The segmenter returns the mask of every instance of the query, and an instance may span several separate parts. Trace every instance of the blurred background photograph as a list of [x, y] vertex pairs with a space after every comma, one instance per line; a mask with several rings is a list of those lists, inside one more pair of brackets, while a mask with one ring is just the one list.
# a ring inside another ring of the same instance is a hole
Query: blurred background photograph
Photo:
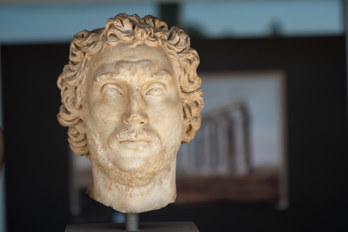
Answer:
[[273, 203], [282, 208], [287, 207], [287, 174], [285, 150], [285, 106], [285, 76], [281, 71], [268, 72], [249, 72], [232, 73], [226, 72], [202, 73], [202, 88], [204, 93], [205, 105], [202, 115], [202, 125], [193, 142], [181, 146], [177, 160], [178, 184], [178, 196], [177, 203], [195, 203], [221, 201], [226, 201], [238, 203]]
[[201, 231], [290, 231], [348, 231], [348, 209], [347, 66], [347, 44], [348, 0], [154, 0], [150, 1], [132, 0], [87, 0], [0, 0], [0, 126], [3, 131], [3, 156], [0, 155], [0, 232], [35, 231], [64, 231], [67, 224], [85, 223], [124, 222], [124, 215], [89, 198], [85, 191], [93, 179], [89, 159], [73, 154], [68, 145], [66, 131], [57, 121], [60, 103], [60, 92], [56, 84], [57, 79], [68, 59], [70, 42], [77, 32], [104, 27], [106, 20], [120, 13], [157, 16], [171, 26], [177, 25], [190, 35], [192, 47], [197, 50], [201, 60], [197, 73], [202, 79], [204, 103], [201, 127], [192, 143], [182, 145], [177, 155], [177, 201], [164, 208], [140, 214], [140, 222], [193, 221]]

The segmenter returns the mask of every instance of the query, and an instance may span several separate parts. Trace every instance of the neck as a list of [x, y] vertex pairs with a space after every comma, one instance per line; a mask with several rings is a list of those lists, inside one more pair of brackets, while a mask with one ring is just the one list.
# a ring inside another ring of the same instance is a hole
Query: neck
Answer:
[[88, 195], [95, 200], [107, 206], [110, 206], [114, 209], [126, 213], [139, 213], [157, 209], [164, 207], [170, 203], [174, 202], [176, 198], [176, 192], [175, 175], [176, 161], [175, 159], [169, 164], [169, 168], [165, 168], [159, 173], [147, 184], [140, 186], [128, 186], [120, 184], [115, 179], [111, 179], [104, 171], [100, 170], [100, 166], [92, 164], [93, 182], [88, 189]]

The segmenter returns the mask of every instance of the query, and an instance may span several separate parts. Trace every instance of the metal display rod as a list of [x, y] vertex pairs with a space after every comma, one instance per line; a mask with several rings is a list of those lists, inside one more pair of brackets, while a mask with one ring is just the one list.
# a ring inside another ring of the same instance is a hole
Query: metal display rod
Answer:
[[129, 231], [138, 231], [139, 225], [138, 227], [139, 223], [139, 218], [138, 213], [127, 213], [125, 214], [125, 218], [126, 230]]

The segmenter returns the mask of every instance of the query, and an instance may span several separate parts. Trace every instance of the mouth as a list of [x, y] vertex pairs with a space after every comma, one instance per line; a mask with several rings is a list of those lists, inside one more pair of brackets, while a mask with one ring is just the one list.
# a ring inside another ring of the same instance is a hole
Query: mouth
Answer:
[[135, 150], [137, 151], [141, 151], [143, 150], [149, 145], [150, 141], [140, 140], [128, 140], [120, 142], [120, 144], [128, 148], [129, 149]]

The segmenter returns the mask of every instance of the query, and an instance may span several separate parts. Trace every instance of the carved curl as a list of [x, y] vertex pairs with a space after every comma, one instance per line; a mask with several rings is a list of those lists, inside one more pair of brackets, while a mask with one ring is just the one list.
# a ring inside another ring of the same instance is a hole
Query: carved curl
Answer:
[[183, 103], [184, 121], [186, 127], [182, 142], [186, 143], [192, 140], [201, 123], [201, 110], [203, 106], [202, 90], [200, 89], [201, 81], [196, 71], [199, 63], [199, 57], [196, 51], [190, 47], [190, 38], [185, 32], [177, 27], [168, 28], [167, 24], [163, 21], [155, 17], [149, 15], [141, 18], [137, 15], [132, 15], [120, 14], [106, 21], [105, 28], [98, 29], [91, 31], [82, 31], [76, 34], [73, 39], [70, 46], [69, 62], [64, 68], [58, 79], [57, 84], [61, 92], [62, 103], [57, 118], [61, 125], [69, 127], [68, 133], [70, 146], [74, 153], [78, 155], [82, 155], [87, 154], [89, 150], [86, 137], [84, 124], [80, 117], [82, 106], [84, 81], [89, 60], [92, 55], [102, 49], [105, 44], [109, 44], [114, 46], [122, 42], [134, 43], [134, 46], [142, 43], [153, 47], [161, 46], [166, 52], [170, 58], [177, 75], [181, 91], [181, 95]]

